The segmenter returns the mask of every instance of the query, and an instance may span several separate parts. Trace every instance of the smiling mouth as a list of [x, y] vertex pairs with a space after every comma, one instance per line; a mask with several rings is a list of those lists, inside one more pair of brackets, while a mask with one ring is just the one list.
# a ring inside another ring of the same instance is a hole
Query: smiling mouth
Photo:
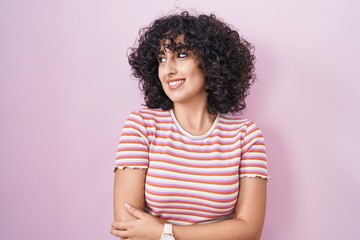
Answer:
[[174, 90], [179, 88], [184, 84], [185, 80], [186, 79], [172, 79], [174, 80], [170, 80], [166, 81], [168, 82], [168, 85], [170, 90]]

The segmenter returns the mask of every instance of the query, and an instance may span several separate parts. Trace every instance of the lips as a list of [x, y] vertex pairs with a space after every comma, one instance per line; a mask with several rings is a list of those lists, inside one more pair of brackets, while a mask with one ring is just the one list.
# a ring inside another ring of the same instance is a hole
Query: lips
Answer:
[[168, 79], [167, 82], [170, 90], [174, 90], [179, 88], [184, 84], [185, 80], [186, 79], [179, 78], [177, 79]]

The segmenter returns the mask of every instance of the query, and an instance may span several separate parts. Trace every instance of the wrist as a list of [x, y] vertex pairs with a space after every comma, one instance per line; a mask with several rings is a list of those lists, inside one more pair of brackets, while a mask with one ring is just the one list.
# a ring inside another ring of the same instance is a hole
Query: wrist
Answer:
[[173, 237], [172, 224], [165, 223], [164, 226], [162, 234], [160, 238], [160, 240], [175, 240], [174, 235]]

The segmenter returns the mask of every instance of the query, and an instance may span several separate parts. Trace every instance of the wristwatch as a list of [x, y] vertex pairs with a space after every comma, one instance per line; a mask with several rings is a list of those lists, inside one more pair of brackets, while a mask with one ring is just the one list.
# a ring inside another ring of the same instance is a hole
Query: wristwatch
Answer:
[[160, 240], [175, 240], [175, 239], [172, 232], [172, 224], [164, 224], [164, 229], [162, 234]]

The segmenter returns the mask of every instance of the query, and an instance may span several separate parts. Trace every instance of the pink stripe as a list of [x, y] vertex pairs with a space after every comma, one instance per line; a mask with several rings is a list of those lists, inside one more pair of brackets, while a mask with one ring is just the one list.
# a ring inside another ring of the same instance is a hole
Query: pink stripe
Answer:
[[[168, 175], [164, 174], [155, 174], [151, 172], [151, 174], [149, 171], [148, 176], [156, 178], [167, 179], [175, 180], [180, 181], [190, 182], [206, 184], [211, 184], [226, 185], [230, 185], [235, 184], [238, 182], [238, 178], [236, 177], [232, 179], [226, 180], [215, 179], [211, 180], [207, 179], [200, 179], [181, 177], [172, 177]], [[221, 176], [217, 174], [216, 174], [216, 176]], [[195, 174], [198, 175], [199, 177], [199, 174]], [[235, 174], [230, 175], [231, 176]], [[237, 170], [236, 173], [237, 175]]]
[[[160, 196], [169, 197], [170, 194], [172, 198], [173, 197], [186, 197], [191, 198], [204, 200], [212, 202], [221, 203], [226, 203], [230, 201], [235, 201], [237, 198], [237, 196], [229, 198], [211, 197], [206, 196], [198, 194], [183, 193], [179, 193], [175, 191], [170, 191], [166, 193], [162, 193], [146, 189], [146, 191], [148, 194], [155, 195], [156, 197]], [[152, 201], [157, 202], [158, 199], [152, 199]]]
[[233, 187], [230, 189], [218, 189], [214, 190], [211, 188], [200, 187], [195, 187], [195, 184], [191, 185], [187, 184], [182, 185], [180, 184], [170, 184], [154, 182], [148, 179], [146, 184], [150, 185], [154, 188], [165, 189], [169, 189], [173, 190], [174, 189], [176, 190], [181, 189], [185, 190], [202, 192], [214, 194], [226, 194], [228, 195], [237, 192], [238, 188], [237, 186]]
[[[175, 167], [170, 167], [151, 164], [151, 168], [155, 170], [163, 170], [171, 172], [175, 172], [192, 175], [203, 176], [213, 176], [215, 175], [220, 177], [221, 176], [227, 176], [236, 175], [238, 172], [238, 168], [234, 168], [233, 166], [229, 166], [229, 168], [223, 168], [221, 172], [220, 173], [218, 169], [215, 170], [217, 171], [209, 171], [203, 172], [198, 169], [191, 167], [184, 169], [179, 169]], [[238, 164], [234, 164], [234, 166], [238, 166]]]
[[[155, 153], [164, 155], [164, 158], [169, 159], [168, 163], [176, 163], [180, 165], [182, 165], [175, 160], [174, 159], [166, 158], [166, 155], [178, 158], [182, 158], [186, 160], [193, 160], [197, 161], [206, 160], [219, 160], [219, 155], [215, 155], [214, 157], [209, 157], [203, 156], [205, 157], [195, 156], [191, 157], [191, 153], [190, 151], [188, 155], [184, 154], [181, 154], [175, 151], [171, 151], [171, 149], [166, 150], [168, 151], [164, 151], [152, 149], [150, 150], [150, 154], [154, 154]], [[231, 155], [227, 155], [227, 158], [230, 159], [240, 158], [240, 153], [234, 153]], [[197, 164], [193, 165], [192, 164], [189, 166], [201, 166]], [[220, 165], [212, 165], [210, 161], [211, 166], [222, 166]], [[210, 163], [204, 163], [200, 165], [205, 165]], [[157, 160], [160, 160], [160, 158], [157, 158]]]

